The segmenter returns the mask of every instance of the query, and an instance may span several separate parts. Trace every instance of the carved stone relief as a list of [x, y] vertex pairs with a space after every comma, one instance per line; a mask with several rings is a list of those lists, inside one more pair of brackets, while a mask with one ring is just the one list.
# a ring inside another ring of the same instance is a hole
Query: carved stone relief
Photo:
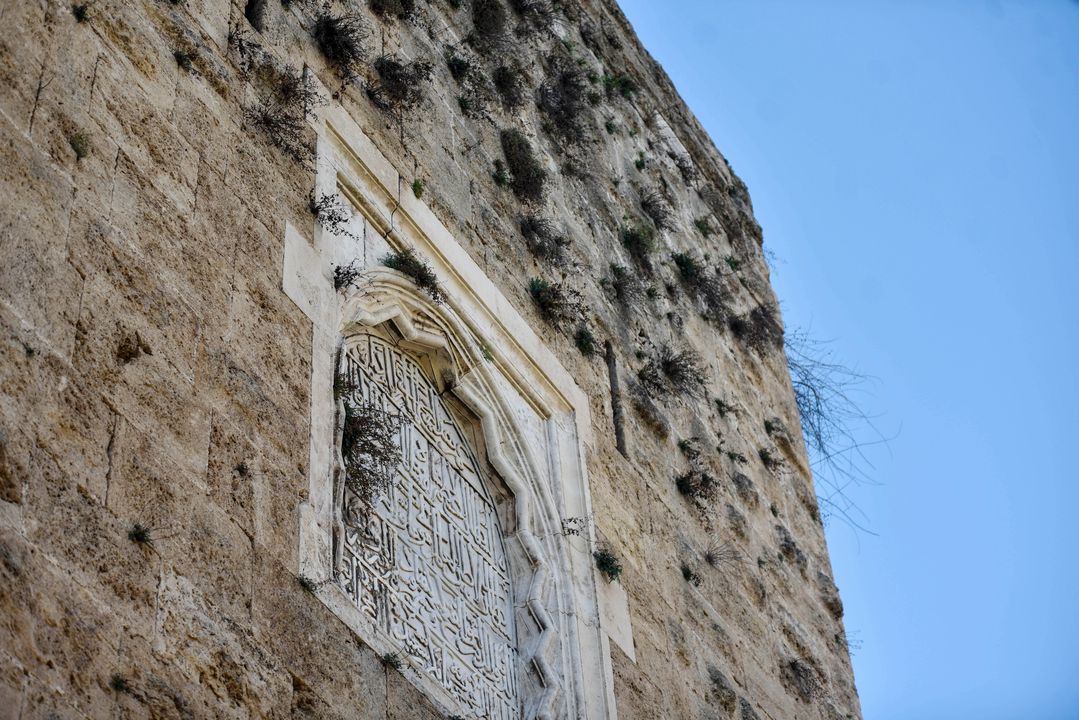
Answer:
[[360, 498], [343, 486], [339, 491], [339, 529], [334, 571], [335, 580], [370, 623], [382, 630], [415, 665], [481, 718], [504, 720], [519, 719], [517, 642], [509, 567], [496, 510], [473, 453], [437, 390], [416, 361], [376, 335], [360, 335], [346, 348], [341, 369], [349, 377], [354, 402], [370, 402], [404, 419], [399, 436], [402, 459], [393, 488], [371, 499]]

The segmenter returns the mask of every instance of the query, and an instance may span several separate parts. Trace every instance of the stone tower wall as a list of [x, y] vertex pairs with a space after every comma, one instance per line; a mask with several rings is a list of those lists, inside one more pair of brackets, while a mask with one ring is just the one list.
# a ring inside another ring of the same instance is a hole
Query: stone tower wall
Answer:
[[[313, 325], [282, 289], [286, 227], [312, 237], [318, 112], [303, 113], [295, 142], [279, 127], [268, 133], [256, 114], [282, 100], [279, 79], [287, 67], [355, 121], [389, 163], [401, 203], [421, 179], [423, 201], [565, 367], [589, 400], [593, 435], [586, 453], [592, 508], [587, 540], [616, 554], [625, 569], [617, 584], [596, 579], [604, 605], [618, 718], [858, 718], [860, 711], [821, 522], [785, 361], [768, 320], [778, 314], [747, 192], [611, 0], [495, 3], [507, 16], [502, 38], [477, 31], [470, 1], [418, 0], [409, 16], [377, 15], [364, 3], [334, 4], [331, 13], [355, 12], [367, 30], [364, 58], [347, 73], [327, 61], [312, 35], [322, 4], [213, 0], [95, 0], [82, 12], [55, 0], [0, 0], [0, 559], [0, 717], [203, 717], [436, 718], [441, 711], [297, 582], [302, 505], [308, 497]], [[525, 184], [498, 178], [506, 129], [523, 132], [547, 178], [541, 200], [527, 200]], [[377, 58], [430, 62], [430, 78], [414, 80], [415, 105], [387, 110], [374, 102], [389, 92]], [[563, 318], [545, 316], [529, 289], [537, 276], [580, 295]], [[701, 384], [677, 378], [677, 360], [639, 372], [666, 349], [699, 357]], [[524, 217], [544, 218], [567, 243], [539, 243], [521, 232]], [[627, 250], [625, 229], [650, 228], [657, 248], [641, 258]], [[501, 64], [521, 86], [520, 104], [505, 101], [491, 78]], [[595, 340], [591, 356], [577, 349], [584, 326]], [[135, 525], [148, 529], [150, 543], [128, 539]]]

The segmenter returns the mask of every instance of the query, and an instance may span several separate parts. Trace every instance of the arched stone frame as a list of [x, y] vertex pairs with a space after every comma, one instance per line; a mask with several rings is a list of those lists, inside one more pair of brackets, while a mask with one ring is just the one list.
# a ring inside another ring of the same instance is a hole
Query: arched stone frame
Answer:
[[400, 347], [428, 361], [438, 382], [479, 418], [488, 460], [512, 494], [515, 530], [503, 540], [515, 542], [527, 565], [518, 568], [512, 584], [515, 609], [528, 611], [537, 629], [529, 632], [527, 624], [517, 623], [521, 673], [533, 668], [543, 689], [535, 698], [524, 698], [523, 717], [546, 719], [562, 716], [555, 707], [563, 688], [553, 665], [562, 662], [549, 656], [557, 649], [559, 633], [554, 619], [567, 610], [563, 601], [564, 591], [549, 566], [566, 564], [558, 543], [560, 519], [537, 507], [536, 497], [544, 493], [540, 477], [544, 472], [536, 458], [529, 456], [528, 446], [520, 441], [524, 432], [502, 400], [480, 343], [448, 306], [435, 306], [404, 275], [388, 269], [376, 269], [366, 274], [348, 296], [342, 311], [342, 347], [370, 328], [392, 326]]
[[[317, 193], [341, 195], [357, 214], [351, 231], [337, 236], [315, 225], [313, 243], [293, 227], [287, 227], [283, 289], [313, 321], [310, 499], [300, 507], [299, 573], [319, 582], [318, 597], [379, 653], [395, 651], [366, 626], [351, 601], [331, 583], [334, 454], [333, 369], [335, 353], [346, 335], [369, 328], [392, 328], [404, 349], [428, 359], [445, 374], [448, 390], [479, 419], [489, 462], [514, 496], [516, 527], [512, 539], [527, 560], [528, 569], [516, 584], [515, 597], [534, 620], [536, 630], [519, 633], [520, 655], [544, 682], [528, 692], [521, 684], [526, 718], [615, 718], [608, 635], [633, 654], [621, 586], [597, 582], [588, 537], [563, 537], [562, 519], [592, 516], [584, 454], [592, 430], [588, 400], [542, 342], [423, 203], [416, 202], [405, 184], [347, 115], [331, 108], [320, 125]], [[430, 260], [450, 300], [436, 306], [408, 278], [379, 264], [380, 254], [390, 248], [413, 247]], [[366, 269], [356, 288], [346, 293], [333, 292], [332, 268], [357, 260]], [[407, 666], [403, 674], [428, 693], [449, 715], [457, 712], [453, 697]], [[622, 612], [611, 612], [612, 595]]]

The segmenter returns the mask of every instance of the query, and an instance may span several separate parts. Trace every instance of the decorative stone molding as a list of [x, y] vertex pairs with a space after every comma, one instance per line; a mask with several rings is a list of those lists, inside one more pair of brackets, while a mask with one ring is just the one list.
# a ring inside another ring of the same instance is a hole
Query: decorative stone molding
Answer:
[[[313, 223], [313, 244], [294, 228], [287, 227], [283, 289], [313, 321], [310, 490], [300, 514], [299, 573], [317, 582], [319, 598], [351, 629], [380, 653], [399, 652], [408, 659], [401, 671], [450, 714], [479, 718], [478, 711], [417, 653], [410, 653], [362, 610], [336, 574], [342, 534], [341, 467], [337, 437], [338, 408], [333, 389], [335, 358], [373, 337], [405, 362], [414, 362], [440, 397], [468, 411], [455, 419], [481, 467], [492, 508], [498, 513], [507, 560], [517, 645], [517, 716], [524, 718], [616, 718], [607, 634], [600, 608], [588, 530], [579, 537], [563, 536], [564, 518], [592, 518], [584, 449], [591, 440], [589, 402], [547, 347], [425, 205], [416, 200], [401, 178], [345, 113], [331, 107], [320, 125], [317, 195], [339, 194], [353, 210], [352, 220], [335, 235]], [[437, 306], [403, 274], [381, 266], [379, 259], [391, 250], [412, 247], [430, 262], [448, 299]], [[332, 287], [333, 268], [352, 262], [363, 270], [354, 288], [337, 294]], [[628, 627], [613, 634], [623, 640]]]

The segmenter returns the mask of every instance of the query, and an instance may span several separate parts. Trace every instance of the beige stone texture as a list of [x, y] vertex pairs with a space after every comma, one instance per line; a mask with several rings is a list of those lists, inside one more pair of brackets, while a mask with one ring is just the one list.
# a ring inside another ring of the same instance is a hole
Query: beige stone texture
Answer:
[[[679, 276], [670, 254], [685, 251], [719, 273], [724, 301], [732, 316], [775, 302], [748, 193], [611, 0], [558, 0], [544, 28], [529, 30], [508, 3], [509, 38], [500, 49], [471, 49], [471, 2], [417, 1], [412, 19], [379, 18], [363, 2], [333, 3], [334, 12], [356, 11], [371, 31], [360, 76], [347, 88], [319, 52], [309, 32], [321, 3], [268, 0], [263, 32], [248, 27], [241, 0], [95, 0], [80, 23], [65, 0], [0, 0], [0, 440], [0, 716], [16, 718], [439, 718], [439, 709], [298, 583], [301, 509], [309, 490], [313, 322], [282, 289], [287, 227], [312, 240], [318, 229], [306, 204], [317, 183], [315, 157], [298, 163], [244, 116], [263, 90], [227, 37], [238, 26], [277, 64], [309, 69], [337, 111], [351, 117], [385, 158], [399, 203], [416, 218], [431, 212], [544, 343], [586, 397], [590, 414], [586, 459], [595, 534], [625, 565], [618, 589], [603, 588], [617, 717], [808, 720], [862, 717], [825, 541], [782, 350], [753, 350], [707, 310]], [[658, 395], [644, 414], [633, 403], [634, 377], [650, 355], [663, 343], [700, 354], [706, 375], [701, 396]], [[431, 61], [424, 103], [398, 121], [375, 107], [363, 89], [378, 78], [370, 63], [382, 52]], [[594, 74], [584, 140], [566, 142], [533, 98], [559, 62]], [[544, 201], [529, 207], [493, 180], [501, 128], [522, 129], [549, 175]], [[536, 275], [577, 289], [600, 352], [588, 358], [573, 345], [576, 322], [557, 328], [540, 316], [527, 287]], [[501, 62], [515, 65], [526, 90], [523, 104], [506, 110], [494, 94], [474, 94], [451, 77], [444, 60], [453, 47], [486, 79]], [[619, 228], [648, 220], [639, 201], [650, 188], [662, 194], [675, 212], [647, 271], [626, 254]], [[528, 252], [519, 221], [528, 212], [551, 218], [570, 241], [562, 267]], [[701, 466], [719, 480], [714, 497], [694, 500], [678, 494], [673, 478], [690, 467], [677, 441], [697, 437]], [[625, 308], [604, 282], [616, 262], [655, 290]], [[610, 378], [602, 347], [612, 342], [624, 409], [625, 456], [616, 449]], [[629, 97], [605, 91], [603, 77], [625, 75], [639, 88]], [[738, 560], [711, 567], [704, 555], [717, 542], [737, 550]], [[135, 523], [149, 528], [152, 543], [138, 544], [127, 538]], [[764, 422], [775, 417], [790, 431], [768, 434]], [[758, 459], [761, 448], [782, 460], [772, 469]], [[174, 51], [189, 53], [191, 71], [178, 66]], [[683, 580], [683, 564], [700, 575], [699, 585]], [[417, 177], [427, 185], [421, 201], [411, 196]], [[716, 231], [706, 238], [694, 224], [701, 217]], [[738, 490], [736, 473], [753, 483]]]

